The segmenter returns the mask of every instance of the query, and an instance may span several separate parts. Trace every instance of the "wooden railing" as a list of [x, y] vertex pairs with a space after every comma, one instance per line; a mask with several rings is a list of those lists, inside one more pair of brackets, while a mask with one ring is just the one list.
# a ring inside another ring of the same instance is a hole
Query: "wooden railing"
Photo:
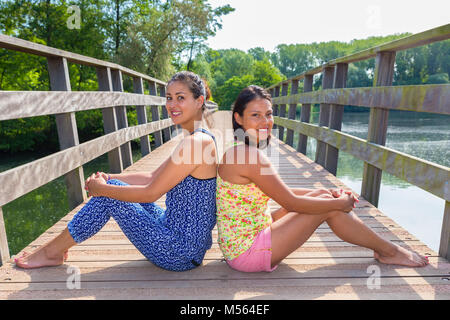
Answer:
[[[85, 200], [83, 165], [107, 152], [110, 172], [119, 173], [132, 164], [131, 140], [139, 138], [142, 157], [151, 152], [149, 134], [153, 134], [156, 148], [171, 138], [171, 130], [174, 126], [165, 109], [165, 82], [159, 80], [112, 63], [53, 48], [16, 38], [0, 34], [0, 48], [2, 48], [47, 57], [51, 91], [0, 91], [0, 121], [46, 115], [55, 115], [59, 141], [61, 151], [40, 159], [0, 173], [0, 181], [2, 188], [0, 195], [0, 265], [10, 257], [2, 210], [2, 206], [61, 176], [65, 177], [70, 209], [74, 208]], [[105, 135], [95, 139], [79, 144], [78, 132], [74, 112], [101, 108]], [[84, 91], [72, 92], [69, 79], [68, 62], [91, 66], [96, 68], [99, 92], [88, 92]], [[136, 106], [138, 126], [128, 126], [126, 106]], [[122, 75], [132, 76], [134, 93], [123, 92]], [[217, 104], [207, 102], [207, 107], [210, 112], [217, 110]], [[151, 106], [152, 121], [148, 123], [146, 106]], [[144, 83], [148, 84], [149, 95], [144, 94]]]
[[[444, 216], [442, 226], [439, 252], [440, 256], [450, 259], [450, 168], [408, 155], [385, 147], [389, 110], [403, 110], [450, 115], [450, 84], [392, 86], [396, 53], [398, 51], [445, 40], [450, 38], [450, 23], [443, 26], [394, 41], [344, 57], [330, 61], [321, 66], [267, 88], [272, 95], [275, 120], [280, 139], [284, 140], [284, 129], [287, 128], [286, 143], [292, 146], [294, 132], [299, 134], [297, 150], [306, 155], [307, 137], [315, 138], [317, 142], [315, 161], [324, 167], [331, 173], [336, 175], [339, 149], [364, 161], [364, 168], [361, 195], [374, 205], [378, 206], [382, 170], [387, 172], [427, 191], [445, 200]], [[343, 114], [345, 105], [357, 106], [370, 108], [368, 135], [366, 140], [341, 132]], [[375, 66], [373, 87], [359, 88], [346, 88], [348, 64], [375, 57]], [[320, 104], [319, 125], [309, 124], [311, 104]], [[313, 76], [322, 72], [322, 90], [313, 91]], [[295, 120], [297, 104], [302, 104], [301, 109], [300, 120]], [[298, 93], [300, 79], [304, 81], [302, 93]], [[289, 105], [287, 118], [285, 109]], [[290, 95], [287, 94], [290, 86]]]

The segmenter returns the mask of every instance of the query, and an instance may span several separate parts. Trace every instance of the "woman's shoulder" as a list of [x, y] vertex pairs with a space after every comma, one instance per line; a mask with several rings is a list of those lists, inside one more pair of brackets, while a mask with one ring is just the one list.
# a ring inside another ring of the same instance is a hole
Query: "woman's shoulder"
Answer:
[[209, 135], [195, 132], [194, 134], [184, 136], [174, 149], [172, 153], [173, 160], [179, 163], [191, 164], [194, 163], [198, 165], [201, 164], [212, 164], [217, 163], [216, 154], [216, 150], [214, 141]]
[[214, 140], [211, 135], [205, 133], [199, 132], [192, 133], [194, 134], [184, 136], [181, 140], [178, 146], [183, 147], [191, 146], [189, 147], [193, 147], [195, 143], [195, 147], [202, 146], [204, 147], [214, 143]]
[[243, 165], [256, 165], [267, 164], [268, 160], [267, 156], [261, 150], [254, 146], [250, 146], [244, 143], [235, 143], [225, 151], [222, 158], [221, 164], [230, 165], [238, 164]]
[[210, 144], [214, 144], [215, 138], [213, 134], [208, 130], [204, 129], [206, 130], [199, 131], [201, 130], [195, 132], [187, 137], [185, 138], [189, 138], [189, 141], [200, 143], [204, 146], [206, 146]]

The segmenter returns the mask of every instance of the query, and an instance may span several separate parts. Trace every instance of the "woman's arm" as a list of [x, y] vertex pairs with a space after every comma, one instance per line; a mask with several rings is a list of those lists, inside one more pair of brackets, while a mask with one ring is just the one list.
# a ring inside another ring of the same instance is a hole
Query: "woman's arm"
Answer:
[[312, 192], [316, 193], [316, 196], [325, 194], [333, 196], [334, 198], [338, 198], [341, 194], [342, 193], [342, 189], [336, 189], [316, 188], [312, 189], [308, 188], [291, 188], [291, 191], [297, 195], [305, 195]]
[[[158, 173], [158, 172], [162, 170], [167, 163], [169, 158], [163, 162], [157, 169], [152, 172], [129, 172], [117, 174], [113, 174], [101, 172], [97, 172], [96, 176], [100, 176], [106, 181], [113, 179], [117, 179], [130, 185], [148, 185], [154, 178]], [[93, 177], [92, 175], [86, 179], [85, 184], [85, 189], [88, 190], [87, 186]]]
[[100, 176], [98, 177], [92, 176], [87, 185], [90, 195], [95, 196], [103, 196], [123, 201], [140, 203], [153, 202], [157, 200], [175, 186], [179, 183], [204, 162], [194, 158], [194, 150], [200, 150], [193, 147], [195, 140], [199, 140], [202, 144], [201, 149], [214, 141], [195, 138], [195, 136], [189, 136], [182, 141], [177, 147], [161, 169], [154, 174], [150, 182], [146, 185], [139, 185], [119, 186], [106, 184], [106, 181]]
[[256, 164], [247, 164], [241, 165], [240, 171], [241, 175], [249, 179], [257, 185], [264, 193], [275, 201], [288, 211], [293, 211], [306, 214], [322, 214], [331, 211], [338, 210], [348, 212], [352, 210], [355, 199], [353, 195], [343, 194], [337, 198], [331, 198], [311, 197], [295, 194], [281, 179], [267, 158], [258, 149], [257, 159]]

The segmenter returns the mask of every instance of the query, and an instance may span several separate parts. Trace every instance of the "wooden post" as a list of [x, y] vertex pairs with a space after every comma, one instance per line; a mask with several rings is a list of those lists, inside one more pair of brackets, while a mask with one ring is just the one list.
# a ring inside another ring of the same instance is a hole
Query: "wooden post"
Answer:
[[[159, 106], [155, 105], [152, 105], [151, 107], [152, 121], [159, 121], [160, 119]], [[162, 143], [162, 131], [160, 130], [153, 133], [155, 147], [159, 147]], [[156, 83], [154, 82], [149, 82], [149, 89], [150, 95], [156, 96], [157, 94], [157, 90]]]
[[[301, 122], [310, 123], [311, 104], [302, 104], [301, 108], [300, 119]], [[305, 155], [306, 155], [307, 149], [307, 136], [302, 134], [299, 134], [299, 138], [297, 147], [297, 151]], [[313, 91], [313, 75], [306, 75], [304, 79], [304, 87], [303, 92], [309, 92]]]
[[[148, 135], [144, 135], [146, 136], [140, 137], [140, 139], [141, 153], [143, 157], [150, 153], [151, 149]], [[148, 122], [147, 119], [146, 106], [136, 106], [136, 108], [138, 124], [144, 124]], [[143, 81], [141, 77], [133, 77], [133, 86], [134, 92], [140, 94], [144, 94]]]
[[[334, 66], [332, 67], [327, 67], [323, 68], [322, 90], [331, 88], [333, 87], [334, 73]], [[326, 147], [326, 143], [319, 140], [318, 139], [315, 158], [315, 162], [325, 167], [326, 151], [327, 151]], [[321, 103], [320, 106], [319, 122], [318, 126], [328, 126], [329, 124], [330, 109], [330, 105], [325, 103]]]
[[[107, 108], [102, 108], [103, 123], [105, 135], [106, 134], [117, 131], [117, 123], [116, 114], [113, 107], [109, 107]], [[99, 91], [112, 91], [112, 84], [110, 68], [108, 67], [96, 67]], [[109, 168], [111, 173], [121, 173], [123, 170], [122, 158], [120, 148], [116, 148], [108, 152], [108, 156]]]
[[3, 214], [2, 207], [0, 207], [0, 266], [10, 259], [9, 248], [7, 240], [7, 236], [6, 231]]
[[[163, 129], [163, 139], [164, 143], [171, 139], [171, 132], [170, 127]], [[162, 114], [162, 118], [165, 119], [169, 118], [169, 116], [167, 110], [165, 106], [161, 106]], [[164, 86], [159, 86], [160, 91], [160, 95], [161, 97], [165, 97], [166, 94]]]
[[[375, 206], [379, 205], [378, 204], [382, 173], [383, 171], [367, 163], [364, 163], [364, 167], [361, 194], [365, 199]], [[385, 146], [389, 110], [380, 108], [371, 108], [370, 111], [368, 135], [367, 141]], [[373, 86], [388, 86], [392, 85], [394, 71], [394, 67], [396, 52], [379, 52], [376, 57], [376, 61]]]
[[[331, 105], [330, 110], [330, 120], [329, 125], [330, 129], [332, 129], [340, 131], [342, 127], [342, 123], [344, 111], [344, 105]], [[331, 173], [336, 176], [337, 170], [339, 151], [338, 149], [330, 145], [327, 145], [325, 166], [327, 170]], [[348, 67], [348, 63], [338, 63], [335, 68], [334, 79], [333, 84], [333, 88], [346, 88], [346, 83]]]
[[[286, 116], [286, 104], [281, 104], [280, 107], [279, 112], [279, 116], [285, 118]], [[283, 85], [282, 83], [281, 95], [283, 96], [287, 96], [288, 88], [288, 83], [284, 83]], [[279, 126], [279, 139], [282, 141], [284, 141], [284, 130], [285, 128], [281, 126]]]
[[[293, 119], [295, 121], [297, 104], [289, 104], [288, 115], [288, 119]], [[293, 130], [288, 128], [287, 132], [286, 143], [292, 147], [293, 145]], [[290, 95], [294, 95], [298, 93], [298, 80], [293, 80], [292, 82]]]
[[[443, 257], [446, 259], [450, 261], [450, 202], [446, 200], [445, 205], [441, 234], [439, 252], [439, 256]], [[447, 186], [448, 188], [448, 184], [447, 182]]]
[[[274, 116], [278, 116], [279, 115], [278, 110], [279, 109], [277, 104], [275, 105], [273, 105], [273, 114]], [[274, 98], [279, 97], [280, 91], [280, 86], [276, 86], [278, 87], [275, 87], [274, 94]], [[273, 126], [273, 129], [277, 129], [278, 126], [275, 123]]]
[[[123, 168], [127, 168], [133, 164], [132, 155], [131, 144], [130, 140], [124, 144], [120, 146], [121, 153], [123, 164]], [[115, 109], [116, 116], [118, 129], [128, 128], [128, 124], [126, 106], [116, 106]], [[113, 91], [119, 92], [123, 92], [123, 87], [122, 74], [120, 70], [116, 70], [112, 69], [111, 72]]]
[[[60, 148], [61, 151], [79, 144], [79, 139], [74, 111], [69, 113], [59, 114], [55, 115], [57, 129]], [[59, 57], [48, 57], [47, 59], [51, 90], [54, 91], [71, 91], [69, 73], [66, 59]], [[83, 167], [81, 166], [67, 173], [64, 177], [67, 190], [69, 209], [72, 210], [87, 198], [86, 192], [84, 188], [84, 178]]]

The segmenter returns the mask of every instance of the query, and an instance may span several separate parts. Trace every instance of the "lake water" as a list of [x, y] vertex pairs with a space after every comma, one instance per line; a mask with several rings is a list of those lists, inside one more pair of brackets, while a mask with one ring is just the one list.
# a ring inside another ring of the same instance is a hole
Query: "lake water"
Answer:
[[[379, 209], [418, 238], [432, 249], [438, 252], [445, 201], [421, 189], [383, 172], [379, 205]], [[18, 252], [68, 213], [68, 205], [63, 177], [61, 177], [4, 206], [3, 210], [11, 256]], [[450, 116], [405, 112], [390, 112], [386, 146], [445, 166], [450, 167]], [[340, 152], [337, 173], [337, 177], [359, 194], [361, 190], [361, 186], [363, 170], [363, 162], [344, 152]], [[364, 139], [367, 137], [369, 113], [346, 113], [344, 115], [342, 131]], [[8, 158], [3, 155], [0, 159], [0, 172], [39, 158], [41, 156], [27, 154]], [[108, 171], [108, 164], [106, 155], [88, 163], [84, 167], [85, 176], [97, 171]], [[307, 156], [314, 160], [316, 143], [314, 139], [308, 139]], [[136, 162], [140, 157], [139, 150], [133, 150], [133, 158]], [[312, 113], [312, 123], [318, 123], [318, 113]], [[297, 145], [298, 134], [296, 133], [293, 146]]]
[[[422, 189], [412, 185], [383, 171], [378, 208], [384, 213], [434, 250], [438, 252], [445, 201]], [[442, 165], [450, 167], [450, 116], [402, 111], [391, 111], [388, 120], [388, 127], [386, 143], [387, 147]], [[362, 161], [344, 152], [339, 152], [337, 176], [342, 182], [360, 195], [361, 190], [363, 171], [364, 166]], [[353, 113], [344, 112], [342, 131], [363, 139], [367, 139], [369, 116], [369, 112]], [[308, 138], [307, 157], [315, 159], [316, 140]], [[318, 124], [318, 113], [313, 113], [311, 122]], [[295, 147], [298, 140], [294, 140]]]

